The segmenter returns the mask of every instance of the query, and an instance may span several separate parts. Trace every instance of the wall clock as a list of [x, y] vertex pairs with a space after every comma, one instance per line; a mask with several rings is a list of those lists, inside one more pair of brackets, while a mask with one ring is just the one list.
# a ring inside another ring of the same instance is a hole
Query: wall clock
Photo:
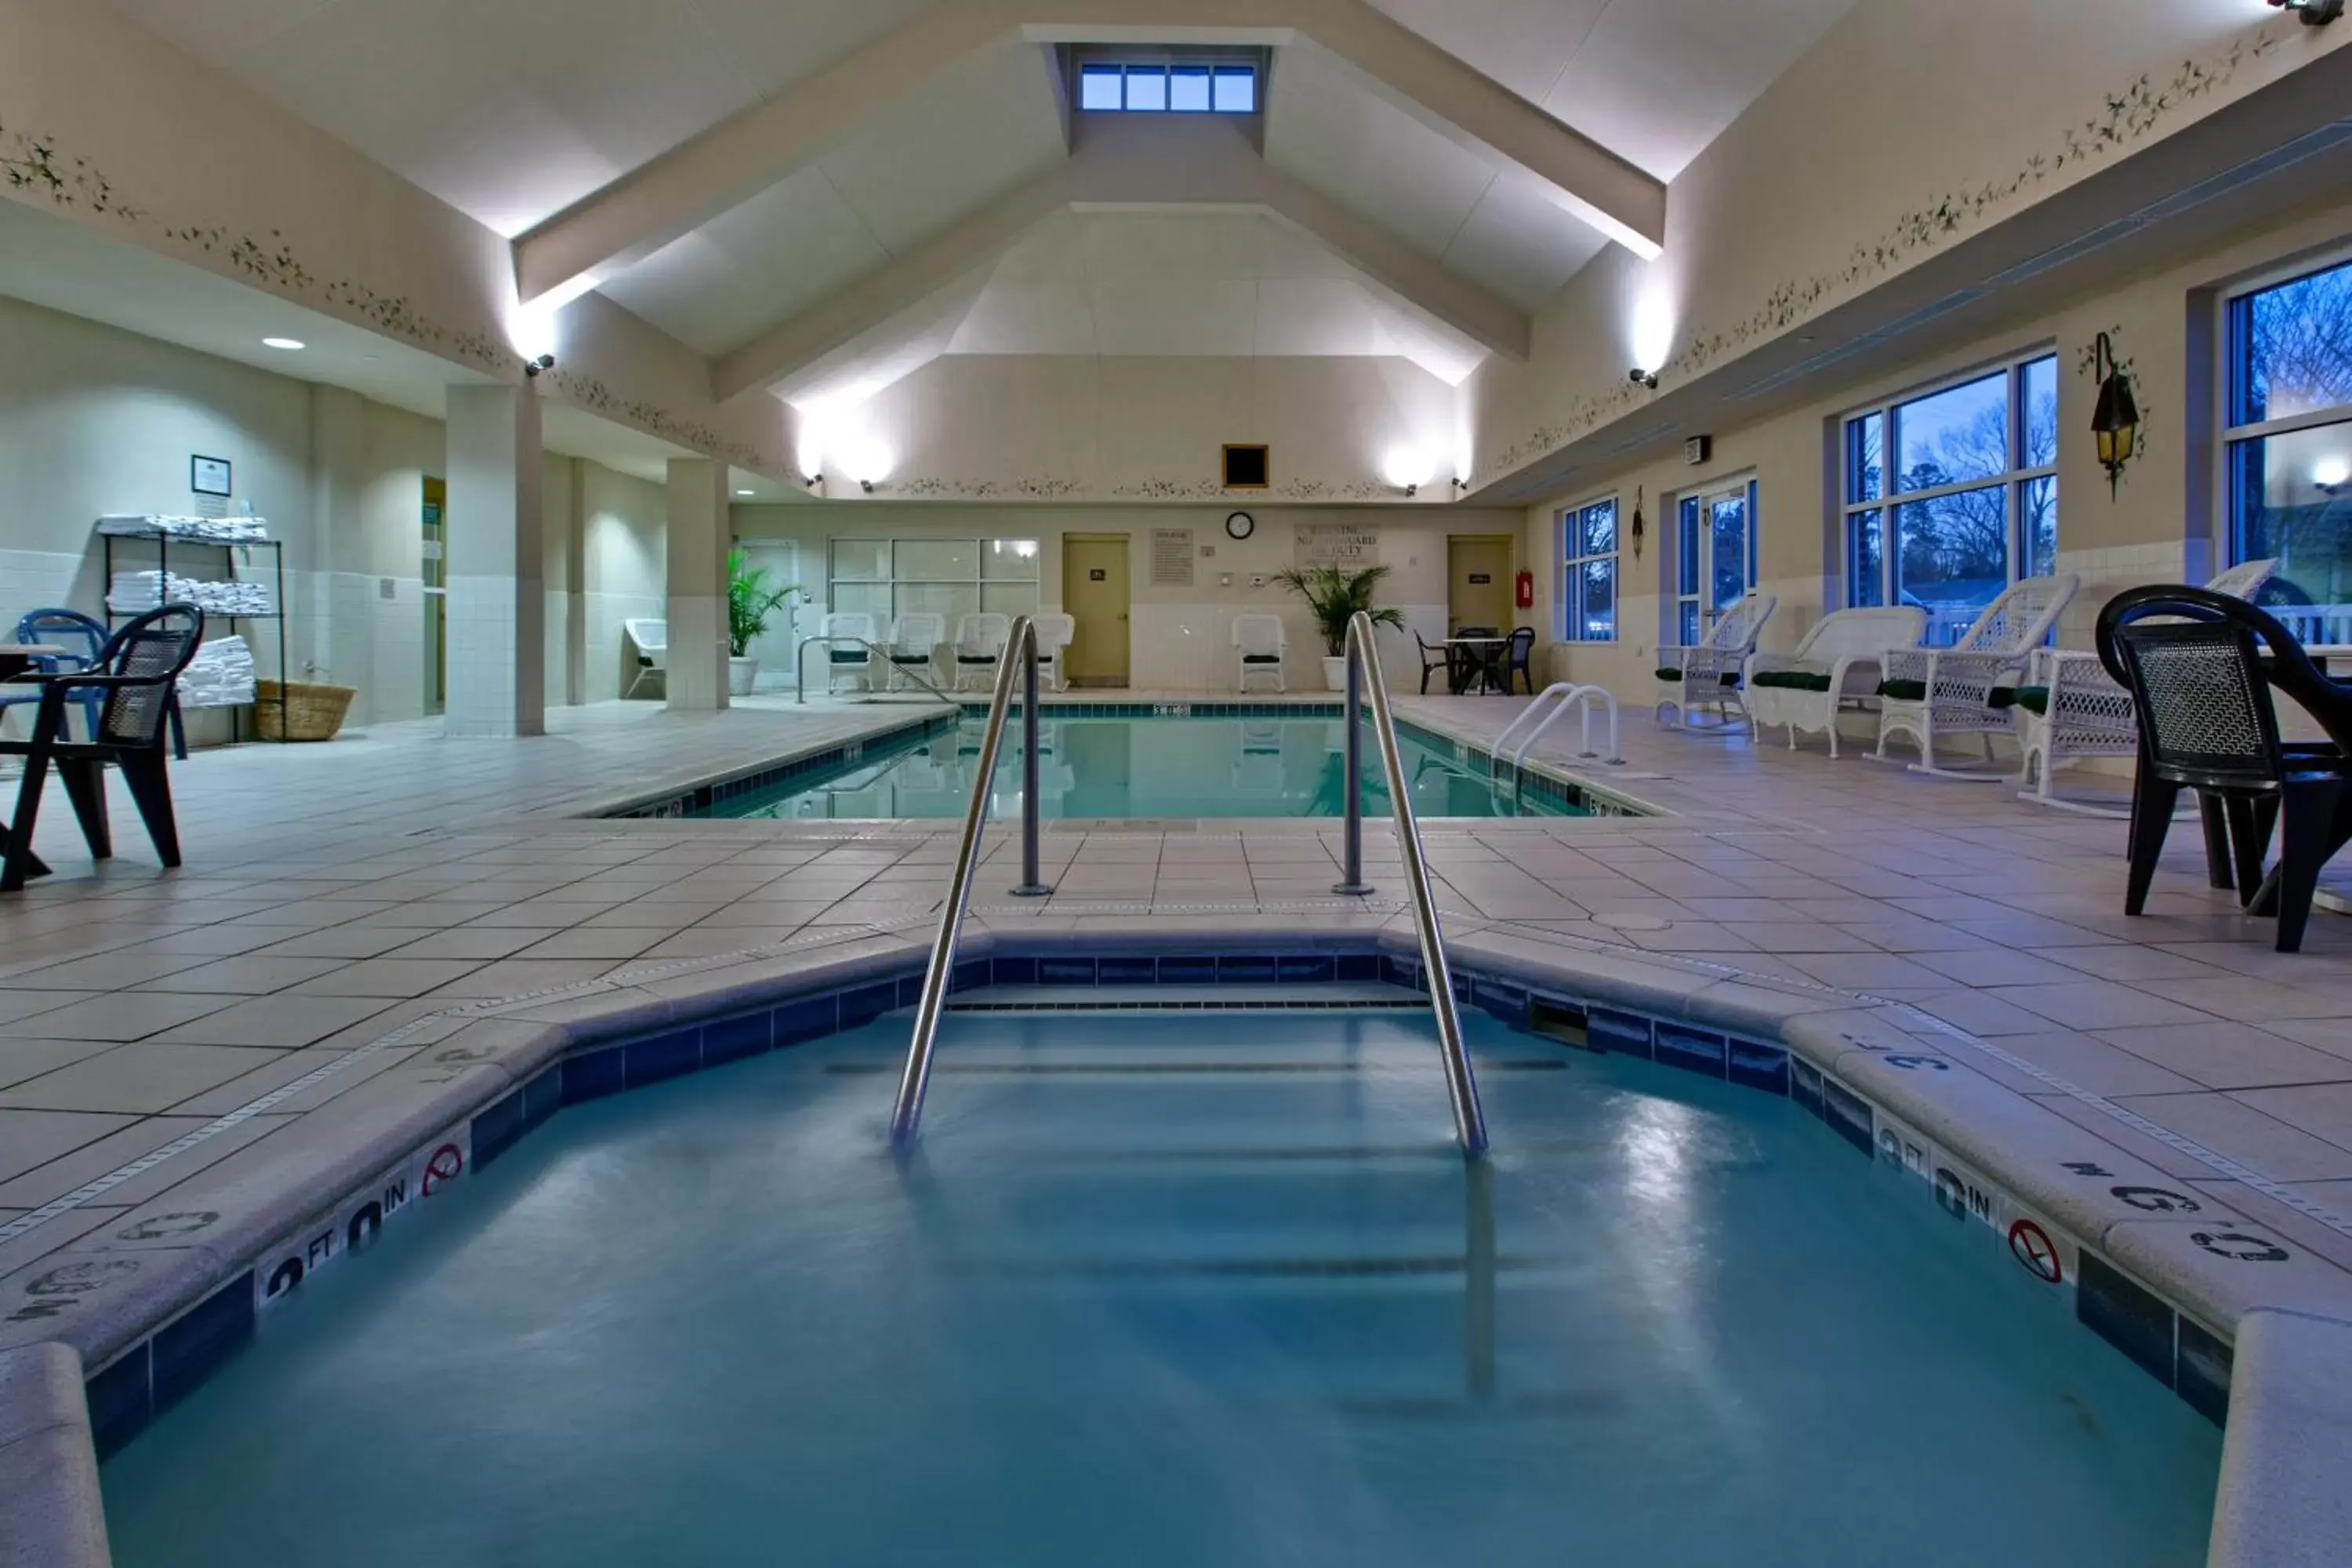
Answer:
[[1255, 531], [1255, 521], [1247, 511], [1234, 511], [1225, 521], [1225, 531], [1230, 538], [1237, 542], [1248, 539]]

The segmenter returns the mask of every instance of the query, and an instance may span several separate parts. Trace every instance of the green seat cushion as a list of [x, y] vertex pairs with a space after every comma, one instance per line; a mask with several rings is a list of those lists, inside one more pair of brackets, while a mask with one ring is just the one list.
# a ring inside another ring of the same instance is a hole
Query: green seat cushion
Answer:
[[2014, 689], [2015, 704], [2039, 716], [2047, 716], [2049, 703], [2049, 688], [2042, 686], [2023, 686]]
[[1759, 672], [1752, 684], [1758, 688], [1825, 692], [1830, 689], [1831, 677], [1827, 673], [1801, 670], [1777, 670]]
[[835, 648], [829, 650], [831, 662], [837, 665], [861, 665], [866, 662], [869, 657], [868, 653], [863, 649], [846, 650]]
[[1910, 679], [1885, 679], [1881, 681], [1877, 693], [1880, 697], [1903, 701], [1919, 701], [1927, 699], [1926, 682]]
[[1677, 668], [1669, 668], [1660, 667], [1654, 672], [1657, 679], [1664, 681], [1678, 683], [1684, 679], [1682, 670]]
[[1282, 656], [1271, 654], [1257, 655], [1244, 654], [1241, 662], [1251, 665], [1278, 665], [1283, 662]]
[[[1660, 668], [1654, 671], [1658, 679], [1680, 684], [1685, 678], [1682, 670], [1678, 668]], [[1725, 687], [1736, 686], [1741, 679], [1738, 671], [1722, 673], [1718, 682]]]
[[1784, 689], [1790, 685], [1790, 678], [1797, 672], [1792, 671], [1777, 670], [1759, 672], [1752, 683], [1757, 689]]

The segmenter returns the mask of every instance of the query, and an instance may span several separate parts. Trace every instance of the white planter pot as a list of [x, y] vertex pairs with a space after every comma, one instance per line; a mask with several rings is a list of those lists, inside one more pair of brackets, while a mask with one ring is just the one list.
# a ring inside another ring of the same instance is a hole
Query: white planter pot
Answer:
[[746, 696], [752, 693], [761, 661], [755, 657], [738, 658], [730, 657], [728, 661], [729, 670], [729, 689], [731, 696]]
[[1325, 657], [1322, 661], [1327, 691], [1342, 692], [1346, 689], [1348, 660], [1343, 657]]

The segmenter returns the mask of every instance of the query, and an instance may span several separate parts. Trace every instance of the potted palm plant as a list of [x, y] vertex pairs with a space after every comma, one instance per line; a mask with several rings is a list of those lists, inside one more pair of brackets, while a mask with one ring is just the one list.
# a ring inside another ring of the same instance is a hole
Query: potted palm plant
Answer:
[[1352, 574], [1332, 566], [1285, 569], [1274, 580], [1305, 598], [1326, 646], [1327, 655], [1323, 661], [1328, 689], [1344, 690], [1346, 682], [1345, 655], [1348, 628], [1356, 613], [1369, 614], [1374, 625], [1406, 630], [1404, 616], [1396, 607], [1375, 607], [1374, 597], [1378, 584], [1391, 571], [1387, 565], [1376, 565]]
[[797, 585], [772, 586], [768, 568], [750, 566], [741, 549], [734, 549], [729, 554], [729, 592], [730, 694], [740, 697], [751, 693], [761, 662], [750, 653], [751, 645], [765, 633], [773, 612], [797, 592]]

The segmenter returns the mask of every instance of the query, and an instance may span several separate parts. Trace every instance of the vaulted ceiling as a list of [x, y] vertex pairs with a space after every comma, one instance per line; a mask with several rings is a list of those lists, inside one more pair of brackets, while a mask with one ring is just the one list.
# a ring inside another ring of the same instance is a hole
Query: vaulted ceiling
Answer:
[[[1047, 37], [1078, 37], [1055, 16], [1121, 15], [1172, 38], [1189, 23], [1241, 41], [1255, 8], [1229, 0], [1040, 0], [1037, 24], [981, 35], [892, 90], [831, 110], [800, 155], [629, 247], [609, 246], [593, 280], [609, 297], [720, 363], [722, 389], [810, 386], [844, 364], [909, 366], [936, 353], [1402, 354], [1454, 382], [1487, 351], [1511, 352], [1531, 315], [1612, 237], [1558, 173], [1581, 158], [1653, 188], [1677, 174], [1840, 16], [1853, 0], [1378, 0], [1352, 14], [1431, 58], [1438, 94], [1415, 97], [1354, 37], [1279, 28], [1249, 160], [1206, 184], [1152, 178], [1129, 149], [1089, 150], [1086, 115], [1072, 138]], [[623, 193], [745, 124], [747, 112], [853, 89], [879, 51], [993, 0], [110, 0], [108, 4], [500, 232], [519, 237]], [[1465, 82], [1475, 116], [1433, 111]], [[1557, 137], [1565, 164], [1524, 150]]]

